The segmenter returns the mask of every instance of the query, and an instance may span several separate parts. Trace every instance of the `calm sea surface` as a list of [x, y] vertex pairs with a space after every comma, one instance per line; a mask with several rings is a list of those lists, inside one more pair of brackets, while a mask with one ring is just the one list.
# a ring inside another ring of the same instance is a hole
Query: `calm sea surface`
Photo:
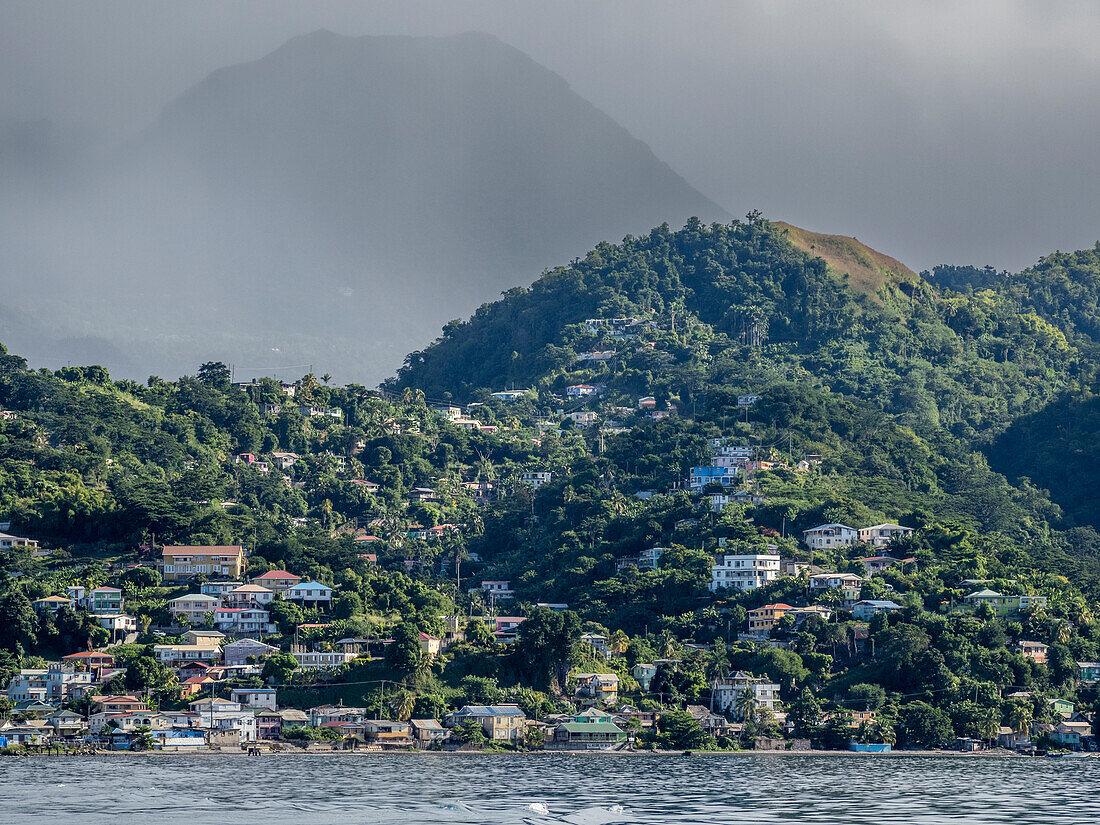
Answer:
[[1075, 760], [771, 755], [668, 757], [428, 755], [269, 756], [259, 757], [213, 756], [0, 759], [0, 821], [9, 825], [62, 822], [214, 825], [319, 825], [323, 823], [523, 823], [529, 825], [621, 823], [877, 823], [1100, 823], [1100, 759]]

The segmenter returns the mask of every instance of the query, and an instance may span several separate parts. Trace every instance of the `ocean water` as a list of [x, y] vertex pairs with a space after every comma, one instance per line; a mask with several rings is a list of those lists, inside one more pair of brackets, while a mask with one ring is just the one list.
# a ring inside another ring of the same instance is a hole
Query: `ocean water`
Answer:
[[628, 756], [398, 754], [348, 755], [189, 756], [45, 758], [0, 758], [0, 820], [8, 825], [54, 822], [174, 825], [321, 825], [329, 823], [515, 823], [526, 825], [598, 825], [602, 823], [844, 823], [924, 825], [934, 823], [1100, 823], [1100, 759], [955, 758], [911, 756], [800, 755]]

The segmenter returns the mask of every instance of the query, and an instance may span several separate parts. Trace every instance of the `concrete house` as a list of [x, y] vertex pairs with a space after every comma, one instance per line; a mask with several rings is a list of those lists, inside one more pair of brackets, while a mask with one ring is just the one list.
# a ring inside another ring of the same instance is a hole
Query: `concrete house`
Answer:
[[708, 587], [713, 592], [723, 589], [732, 589], [742, 591], [755, 589], [775, 580], [779, 574], [780, 556], [772, 553], [724, 554], [711, 568], [712, 580]]
[[803, 532], [804, 542], [810, 549], [829, 549], [850, 546], [858, 540], [858, 531], [846, 525], [834, 523], [817, 526]]
[[306, 605], [311, 605], [322, 609], [328, 607], [331, 601], [334, 588], [320, 582], [306, 581], [297, 584], [287, 590], [285, 596], [287, 600], [300, 602]]
[[167, 546], [163, 548], [161, 561], [157, 564], [165, 581], [172, 583], [186, 581], [198, 575], [217, 577], [222, 576], [235, 579], [243, 574], [245, 567], [244, 548], [240, 545], [232, 546]]
[[754, 697], [757, 709], [764, 709], [774, 712], [778, 709], [780, 686], [748, 673], [739, 671], [730, 676], [716, 679], [711, 684], [712, 692], [711, 711], [724, 714], [730, 714], [740, 719], [740, 712], [737, 708], [739, 698], [746, 691], [750, 691]]
[[494, 706], [465, 706], [460, 710], [447, 716], [444, 721], [447, 726], [452, 728], [468, 719], [472, 719], [480, 724], [487, 738], [493, 741], [522, 742], [525, 736], [527, 719], [517, 705], [496, 705]]
[[259, 585], [272, 591], [279, 594], [284, 594], [292, 587], [301, 582], [301, 578], [284, 570], [272, 570], [253, 578], [251, 583]]
[[872, 545], [876, 547], [884, 547], [890, 544], [895, 538], [910, 534], [914, 532], [913, 528], [890, 523], [886, 523], [858, 529], [858, 540]]
[[189, 594], [172, 599], [167, 602], [170, 613], [174, 616], [183, 617], [193, 624], [201, 623], [204, 619], [205, 614], [214, 612], [219, 605], [219, 599], [212, 596], [200, 594]]

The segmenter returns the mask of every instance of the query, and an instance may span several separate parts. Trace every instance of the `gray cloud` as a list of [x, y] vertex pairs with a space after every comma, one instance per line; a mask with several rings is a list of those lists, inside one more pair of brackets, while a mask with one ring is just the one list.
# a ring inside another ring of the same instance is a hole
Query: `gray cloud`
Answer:
[[0, 13], [0, 114], [21, 118], [43, 116], [78, 123], [105, 137], [119, 139], [149, 123], [167, 101], [218, 67], [260, 57], [292, 36], [323, 26], [345, 34], [491, 32], [563, 76], [579, 92], [642, 139], [700, 190], [735, 213], [755, 209], [817, 230], [852, 234], [918, 268], [945, 261], [1021, 268], [1048, 251], [1089, 245], [1100, 236], [1100, 108], [1096, 92], [1100, 85], [1100, 5], [1089, 2], [778, 2], [515, 2], [195, 2], [7, 2]]

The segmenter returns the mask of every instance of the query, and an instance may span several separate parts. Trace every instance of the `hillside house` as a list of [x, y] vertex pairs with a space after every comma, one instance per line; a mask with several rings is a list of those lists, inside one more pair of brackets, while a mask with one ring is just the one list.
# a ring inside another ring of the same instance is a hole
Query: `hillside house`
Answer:
[[723, 555], [711, 568], [712, 580], [708, 587], [713, 592], [723, 589], [732, 589], [742, 591], [755, 589], [775, 580], [779, 571], [780, 558], [777, 554], [767, 553], [755, 553], [751, 554], [735, 554]]
[[465, 706], [458, 711], [447, 715], [444, 720], [444, 725], [450, 729], [469, 719], [478, 722], [489, 740], [521, 743], [525, 736], [527, 719], [517, 705], [475, 706]]
[[222, 649], [225, 664], [229, 666], [246, 665], [251, 658], [257, 661], [262, 660], [278, 652], [279, 648], [256, 640], [246, 638], [237, 640], [224, 645]]
[[691, 468], [688, 480], [689, 489], [693, 491], [700, 491], [709, 484], [718, 483], [725, 487], [733, 486], [736, 482], [738, 473], [737, 468], [708, 466], [697, 466]]
[[794, 608], [790, 605], [783, 603], [770, 604], [748, 611], [749, 623], [749, 632], [755, 635], [767, 636], [779, 620]]
[[33, 553], [39, 548], [39, 541], [24, 537], [12, 535], [4, 532], [0, 532], [0, 550], [24, 549]]
[[549, 484], [552, 480], [552, 473], [547, 471], [527, 471], [522, 474], [521, 479], [524, 483], [530, 484], [536, 490], [545, 484]]
[[165, 546], [162, 551], [162, 559], [157, 565], [166, 583], [173, 583], [186, 581], [196, 576], [239, 578], [243, 574], [245, 567], [244, 548], [240, 545], [232, 546]]
[[913, 528], [890, 523], [886, 523], [858, 529], [858, 540], [876, 547], [884, 547], [888, 545], [896, 538], [914, 533]]
[[894, 612], [901, 609], [901, 606], [892, 601], [886, 600], [862, 600], [855, 603], [852, 608], [853, 618], [860, 621], [868, 621], [875, 616], [881, 614]]
[[577, 681], [574, 697], [583, 705], [588, 706], [597, 704], [610, 705], [618, 701], [619, 681], [617, 674], [597, 673], [579, 673], [574, 675]]
[[765, 709], [774, 713], [777, 708], [780, 696], [780, 686], [748, 673], [739, 671], [730, 676], [716, 679], [711, 684], [712, 694], [711, 711], [724, 714], [729, 714], [739, 719], [741, 715], [738, 709], [738, 701], [744, 692], [750, 691], [753, 695], [758, 710]]
[[185, 618], [190, 624], [199, 624], [203, 622], [205, 614], [214, 612], [220, 603], [219, 599], [212, 596], [200, 594], [187, 594], [168, 601], [168, 607], [172, 616]]
[[1048, 645], [1035, 641], [1026, 641], [1022, 640], [1018, 642], [1018, 647], [1023, 655], [1027, 658], [1039, 664], [1046, 664], [1048, 660]]
[[285, 594], [287, 590], [301, 582], [301, 577], [290, 573], [284, 570], [279, 569], [277, 570], [272, 570], [252, 578], [252, 583], [257, 584], [279, 594]]
[[84, 604], [91, 613], [118, 613], [122, 611], [124, 603], [122, 591], [118, 588], [104, 586], [89, 590]]
[[264, 606], [270, 603], [275, 597], [274, 591], [258, 584], [252, 583], [243, 585], [228, 592], [223, 599], [223, 603], [227, 606], [235, 607]]
[[75, 601], [69, 598], [58, 596], [51, 596], [40, 599], [34, 600], [31, 604], [36, 613], [41, 614], [45, 613], [56, 614], [62, 607], [75, 608]]
[[804, 531], [804, 542], [810, 549], [828, 549], [851, 546], [858, 540], [858, 531], [846, 525], [835, 523], [821, 525]]
[[276, 693], [276, 688], [234, 688], [231, 692], [231, 701], [239, 704], [242, 708], [265, 709], [273, 711], [277, 710]]
[[511, 586], [510, 580], [487, 580], [481, 582], [480, 590], [491, 603], [503, 600], [510, 600], [514, 598], [515, 594]]
[[320, 582], [310, 581], [303, 581], [293, 586], [286, 591], [285, 598], [290, 601], [300, 602], [304, 605], [325, 609], [330, 605], [334, 588]]

